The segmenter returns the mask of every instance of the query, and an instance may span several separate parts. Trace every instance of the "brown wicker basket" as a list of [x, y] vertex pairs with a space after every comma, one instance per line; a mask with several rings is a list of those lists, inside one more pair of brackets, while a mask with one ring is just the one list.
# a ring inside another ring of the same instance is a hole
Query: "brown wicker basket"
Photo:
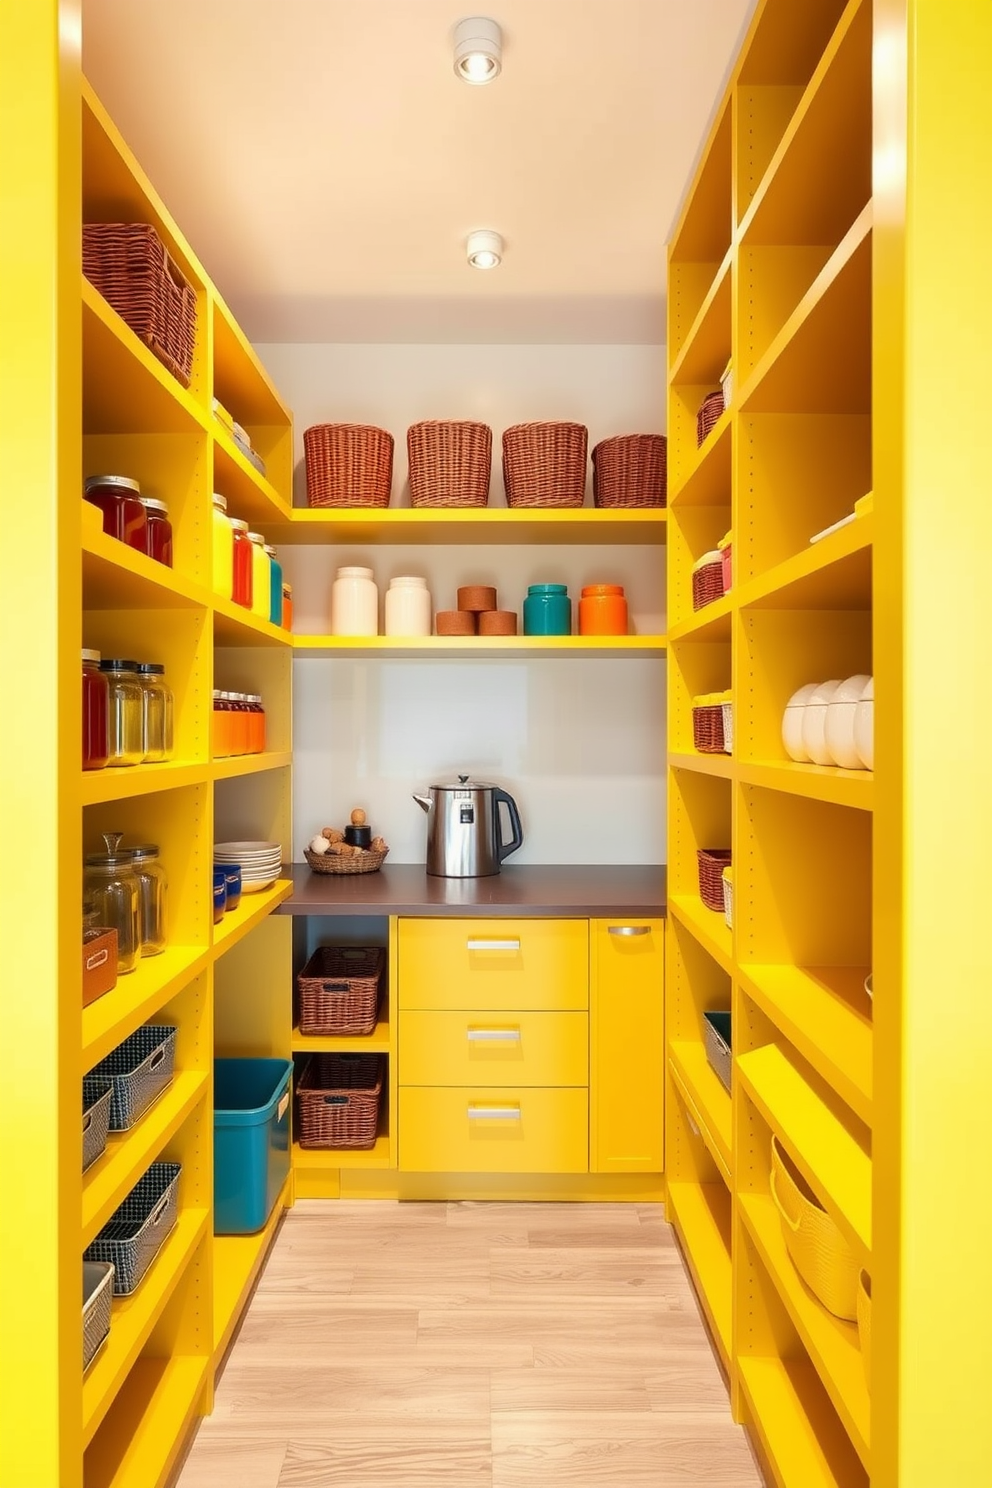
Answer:
[[724, 412], [724, 395], [722, 390], [716, 390], [705, 397], [697, 413], [697, 446], [701, 446]]
[[664, 435], [640, 434], [613, 437], [599, 442], [592, 450], [594, 506], [604, 508], [630, 508], [665, 507], [667, 503], [667, 440]]
[[492, 454], [492, 430], [487, 424], [471, 421], [425, 421], [409, 426], [407, 434], [412, 507], [485, 507], [488, 503]]
[[377, 1054], [346, 1053], [340, 1054], [323, 1053], [311, 1056], [296, 1084], [299, 1142], [303, 1149], [337, 1149], [368, 1150], [374, 1147], [377, 1138], [379, 1106], [384, 1076], [384, 1060]]
[[382, 975], [385, 964], [385, 952], [378, 948], [322, 946], [316, 950], [297, 977], [299, 1030], [303, 1035], [368, 1035], [375, 1029]]
[[380, 870], [389, 852], [388, 847], [381, 851], [366, 849], [360, 854], [341, 856], [334, 854], [326, 854], [320, 855], [312, 853], [309, 848], [304, 849], [304, 856], [311, 870], [319, 874], [336, 875], [350, 875], [372, 873]]
[[693, 568], [691, 576], [693, 609], [696, 611], [721, 598], [724, 593], [722, 555], [717, 552], [715, 557], [710, 557], [709, 561]]
[[700, 895], [704, 905], [722, 916], [724, 911], [722, 870], [731, 864], [732, 853], [729, 849], [697, 850], [698, 876]]
[[502, 437], [502, 466], [508, 506], [525, 508], [578, 507], [583, 505], [585, 491], [588, 433], [584, 425], [567, 422], [534, 422], [516, 425], [505, 430]]
[[313, 507], [388, 507], [391, 493], [394, 444], [392, 435], [378, 427], [360, 424], [337, 423], [314, 425], [304, 431], [304, 441], [308, 506]]
[[694, 746], [697, 751], [704, 753], [726, 753], [722, 705], [694, 705], [692, 709], [693, 733]]
[[141, 223], [106, 223], [83, 225], [83, 274], [183, 387], [190, 385], [196, 330], [196, 295], [152, 225]]

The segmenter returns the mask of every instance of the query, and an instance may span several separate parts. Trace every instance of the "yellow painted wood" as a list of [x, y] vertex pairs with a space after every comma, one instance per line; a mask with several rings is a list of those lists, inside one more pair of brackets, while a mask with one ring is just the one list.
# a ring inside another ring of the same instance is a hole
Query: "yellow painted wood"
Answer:
[[289, 1202], [292, 1178], [288, 1178], [264, 1227], [258, 1233], [246, 1235], [213, 1236], [214, 1264], [213, 1315], [214, 1353], [213, 1360], [215, 1369], [221, 1365], [241, 1315], [251, 1297], [255, 1283], [262, 1269]]
[[351, 637], [294, 634], [293, 651], [301, 656], [370, 655], [386, 656], [462, 654], [466, 652], [538, 655], [568, 653], [590, 654], [606, 657], [665, 652], [668, 638], [661, 635], [615, 636], [518, 636], [406, 637], [378, 636], [359, 639]]
[[592, 1172], [662, 1172], [664, 1152], [664, 921], [622, 918], [590, 921], [590, 1108], [589, 1165]]
[[117, 1400], [114, 1411], [86, 1454], [86, 1484], [95, 1488], [165, 1488], [209, 1383], [209, 1363], [201, 1357], [178, 1355], [171, 1358], [155, 1357], [139, 1358]]
[[742, 1356], [738, 1363], [741, 1390], [748, 1410], [747, 1421], [754, 1431], [779, 1488], [868, 1488], [868, 1479], [844, 1430], [829, 1406], [812, 1365], [806, 1358]]
[[201, 403], [173, 377], [86, 278], [81, 279], [84, 389], [82, 406], [85, 433], [92, 434], [151, 431], [164, 434], [192, 434], [205, 430], [207, 416]]
[[732, 594], [728, 594], [696, 611], [676, 625], [671, 628], [670, 637], [671, 641], [680, 641], [690, 639], [713, 641], [729, 640], [731, 627], [730, 619], [734, 604]]
[[196, 978], [208, 965], [208, 954], [204, 947], [169, 945], [159, 956], [141, 959], [133, 972], [119, 978], [115, 988], [82, 1011], [82, 1067], [85, 1073], [168, 1001]]
[[290, 633], [219, 595], [212, 596], [214, 637], [218, 646], [250, 647], [273, 646], [290, 650], [293, 641]]
[[222, 920], [213, 927], [213, 947], [215, 956], [221, 956], [271, 914], [276, 907], [289, 897], [293, 890], [292, 880], [283, 878], [278, 880], [270, 889], [254, 894], [243, 895], [237, 908], [226, 912]]
[[400, 918], [398, 934], [399, 1006], [404, 1009], [508, 1011], [533, 1010], [583, 1011], [588, 1007], [589, 930], [585, 920], [495, 919], [463, 919], [451, 920]]
[[732, 253], [729, 247], [669, 373], [669, 381], [694, 384], [706, 381], [717, 383], [730, 357], [731, 331], [731, 270]]
[[669, 768], [673, 770], [690, 770], [700, 774], [731, 780], [736, 773], [732, 756], [720, 754], [708, 754], [693, 752], [677, 752], [668, 754]]
[[[292, 918], [271, 914], [274, 903], [247, 932], [220, 942], [215, 948], [218, 957], [214, 969], [214, 1045], [217, 1054], [230, 1057], [290, 1057], [292, 1026], [291, 990], [289, 980], [292, 961]], [[264, 895], [250, 895], [242, 899], [242, 906]]]
[[421, 1202], [449, 1201], [519, 1203], [661, 1203], [664, 1199], [664, 1180], [660, 1174], [618, 1174], [604, 1175], [581, 1173], [557, 1174], [419, 1173], [371, 1171], [351, 1167], [340, 1172], [340, 1188], [332, 1194], [321, 1192], [319, 1196]]
[[[268, 476], [268, 463], [265, 476], [250, 462], [221, 424], [214, 419], [212, 428], [215, 483], [218, 490], [228, 498], [231, 512], [242, 513], [242, 518], [263, 527], [276, 523], [280, 524], [278, 540], [284, 541], [283, 532], [290, 519], [290, 503]], [[282, 492], [291, 491], [291, 481], [283, 474]]]
[[801, 551], [745, 586], [737, 599], [741, 608], [824, 609], [868, 610], [871, 605], [872, 550], [875, 529], [874, 514], [869, 512]]
[[732, 167], [732, 117], [729, 97], [719, 109], [704, 147], [693, 187], [682, 204], [672, 236], [671, 257], [674, 262], [719, 262], [730, 244], [732, 227], [731, 189]]
[[737, 778], [743, 783], [783, 791], [814, 801], [819, 801], [869, 812], [874, 808], [874, 772], [798, 763], [786, 760], [741, 760], [736, 772]]
[[708, 388], [687, 391], [687, 401], [683, 413], [682, 442], [690, 447], [684, 457], [682, 473], [677, 478], [669, 477], [669, 507], [673, 510], [683, 506], [725, 506], [729, 494], [731, 447], [730, 434], [732, 415], [730, 410], [725, 411], [702, 445], [696, 446], [695, 414]]
[[579, 1173], [588, 1171], [588, 1094], [585, 1088], [536, 1089], [521, 1086], [492, 1088], [483, 1086], [437, 1089], [401, 1086], [399, 1093], [399, 1164], [402, 1172], [483, 1173]]
[[724, 918], [704, 905], [697, 892], [696, 896], [680, 895], [669, 900], [669, 908], [721, 966], [728, 974], [733, 965], [732, 932], [726, 925]]
[[730, 1239], [730, 1195], [723, 1183], [705, 1184], [670, 1182], [667, 1191], [670, 1218], [677, 1231], [723, 1365], [729, 1371], [731, 1364], [732, 1281]]
[[295, 1027], [292, 1036], [292, 1048], [294, 1052], [375, 1052], [389, 1054], [393, 1051], [392, 1029], [389, 1020], [381, 1017], [369, 1035], [304, 1035]]
[[476, 510], [391, 508], [387, 509], [293, 509], [289, 522], [268, 529], [275, 541], [282, 543], [339, 543], [349, 546], [375, 544], [472, 544], [476, 543], [527, 544], [570, 544], [665, 543], [668, 513], [665, 509], [608, 510], [585, 507], [574, 509], [489, 508]]
[[731, 1099], [708, 1062], [704, 1045], [699, 1040], [672, 1041], [668, 1046], [672, 1076], [699, 1127], [702, 1138], [718, 1166], [725, 1183], [731, 1183], [732, 1145]]
[[[387, 1169], [396, 1167], [386, 1118], [380, 1116], [379, 1132], [374, 1147], [366, 1150], [354, 1149], [305, 1149], [294, 1143], [293, 1162], [299, 1198], [312, 1197], [337, 1196], [338, 1171], [351, 1168], [366, 1169]], [[328, 1178], [332, 1181], [335, 1189], [325, 1192], [323, 1185]]]
[[98, 508], [83, 502], [81, 510], [83, 521], [83, 603], [86, 610], [103, 610], [116, 608], [162, 610], [169, 609], [205, 609], [211, 600], [197, 584], [175, 569], [170, 569], [102, 532], [102, 527], [87, 525], [93, 513], [99, 518]]
[[463, 1086], [480, 1083], [489, 1086], [586, 1086], [589, 1082], [590, 1064], [589, 1055], [590, 1017], [580, 1012], [471, 1013], [403, 1010], [399, 1017], [400, 1081], [403, 1086]]

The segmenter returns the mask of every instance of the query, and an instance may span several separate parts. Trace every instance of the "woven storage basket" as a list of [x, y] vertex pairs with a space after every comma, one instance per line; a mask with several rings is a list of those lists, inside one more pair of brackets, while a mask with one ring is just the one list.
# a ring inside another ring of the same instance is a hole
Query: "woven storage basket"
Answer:
[[705, 397], [697, 413], [697, 447], [702, 445], [720, 418], [724, 410], [724, 396], [722, 390], [716, 390]]
[[691, 576], [693, 609], [697, 611], [709, 604], [721, 598], [724, 592], [722, 576], [722, 559], [719, 550], [712, 550], [702, 556], [693, 567]]
[[721, 878], [723, 897], [724, 918], [729, 929], [733, 928], [733, 868], [729, 866], [722, 870]]
[[377, 1135], [379, 1105], [383, 1082], [384, 1061], [377, 1055], [348, 1053], [312, 1055], [296, 1085], [299, 1119], [298, 1125], [300, 1146], [305, 1149], [339, 1149], [368, 1150], [374, 1147]]
[[178, 1212], [178, 1193], [181, 1164], [157, 1161], [151, 1165], [85, 1252], [84, 1259], [110, 1261], [115, 1269], [113, 1289], [116, 1296], [127, 1296], [135, 1291], [176, 1223]]
[[533, 422], [511, 426], [502, 433], [502, 466], [508, 506], [525, 508], [580, 507], [584, 500], [586, 475], [588, 432], [584, 425], [567, 422]]
[[721, 575], [723, 594], [730, 593], [732, 586], [732, 561], [733, 545], [729, 533], [718, 545], [718, 549], [721, 559]]
[[112, 1094], [112, 1084], [108, 1081], [93, 1080], [89, 1096], [84, 1089], [82, 1102], [83, 1108], [82, 1133], [83, 1137], [82, 1168], [84, 1172], [102, 1155], [105, 1149], [108, 1135]]
[[392, 435], [376, 426], [344, 423], [329, 423], [312, 426], [304, 431], [304, 442], [308, 506], [313, 507], [388, 507], [391, 492], [394, 443]]
[[693, 700], [692, 710], [694, 747], [697, 751], [707, 753], [724, 753], [723, 718], [722, 704], [710, 700], [716, 695], [703, 695]]
[[856, 1313], [859, 1341], [865, 1375], [870, 1388], [871, 1338], [871, 1279], [863, 1269], [859, 1271], [856, 1299]]
[[663, 434], [642, 434], [611, 437], [599, 442], [592, 450], [594, 506], [604, 508], [630, 508], [665, 507], [667, 503], [667, 439]]
[[699, 849], [697, 853], [698, 876], [700, 895], [704, 904], [709, 908], [722, 914], [724, 908], [722, 878], [722, 869], [731, 864], [731, 849]]
[[485, 507], [488, 503], [492, 457], [492, 430], [487, 424], [471, 421], [425, 421], [409, 426], [407, 433], [411, 502], [413, 507]]
[[381, 868], [389, 852], [388, 847], [380, 852], [368, 848], [360, 854], [344, 856], [326, 854], [320, 855], [312, 853], [308, 848], [304, 850], [304, 857], [312, 871], [320, 874], [335, 875], [351, 875], [375, 872]]
[[110, 1111], [110, 1131], [121, 1131], [130, 1129], [172, 1082], [174, 1071], [176, 1030], [175, 1026], [147, 1024], [139, 1029], [115, 1049], [83, 1079], [84, 1098], [89, 1098], [99, 1084], [108, 1080], [113, 1087]]
[[728, 1092], [731, 1092], [732, 1071], [731, 1012], [704, 1012], [704, 1038], [707, 1060]]
[[84, 1262], [82, 1269], [82, 1323], [83, 1345], [83, 1372], [87, 1370], [109, 1335], [111, 1323], [113, 1288], [115, 1268], [110, 1262]]
[[773, 1135], [772, 1139], [770, 1188], [772, 1198], [779, 1212], [785, 1242], [792, 1260], [801, 1278], [829, 1312], [847, 1321], [855, 1321], [857, 1313], [857, 1292], [859, 1268], [854, 1254], [835, 1222], [822, 1207], [796, 1167]]
[[196, 329], [196, 295], [170, 255], [154, 227], [147, 224], [108, 223], [83, 225], [83, 273], [94, 287], [185, 388], [190, 384]]
[[733, 728], [733, 703], [731, 697], [721, 697], [720, 702], [722, 725], [723, 753], [732, 754], [734, 733]]
[[324, 946], [315, 951], [297, 977], [299, 1030], [303, 1035], [369, 1035], [375, 1027], [381, 980], [385, 964], [385, 954], [380, 948], [338, 947]]

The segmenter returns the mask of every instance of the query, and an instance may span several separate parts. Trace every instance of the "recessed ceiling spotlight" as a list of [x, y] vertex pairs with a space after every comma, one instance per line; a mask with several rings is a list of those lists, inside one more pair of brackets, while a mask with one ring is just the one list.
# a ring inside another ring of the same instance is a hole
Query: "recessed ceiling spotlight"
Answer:
[[463, 80], [474, 85], [484, 84], [496, 79], [501, 69], [501, 28], [495, 21], [485, 18], [475, 17], [461, 20], [456, 26], [454, 33], [454, 65], [456, 73]]
[[487, 230], [480, 230], [469, 234], [467, 241], [467, 258], [470, 265], [479, 269], [492, 269], [500, 264], [503, 251], [503, 240], [498, 232]]

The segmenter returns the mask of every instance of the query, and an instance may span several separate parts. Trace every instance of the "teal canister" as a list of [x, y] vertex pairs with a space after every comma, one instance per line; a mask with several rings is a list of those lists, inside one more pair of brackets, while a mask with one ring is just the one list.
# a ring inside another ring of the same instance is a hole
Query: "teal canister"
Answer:
[[566, 586], [562, 584], [534, 584], [529, 586], [523, 605], [523, 630], [525, 635], [538, 635], [547, 636], [571, 634], [571, 606]]

